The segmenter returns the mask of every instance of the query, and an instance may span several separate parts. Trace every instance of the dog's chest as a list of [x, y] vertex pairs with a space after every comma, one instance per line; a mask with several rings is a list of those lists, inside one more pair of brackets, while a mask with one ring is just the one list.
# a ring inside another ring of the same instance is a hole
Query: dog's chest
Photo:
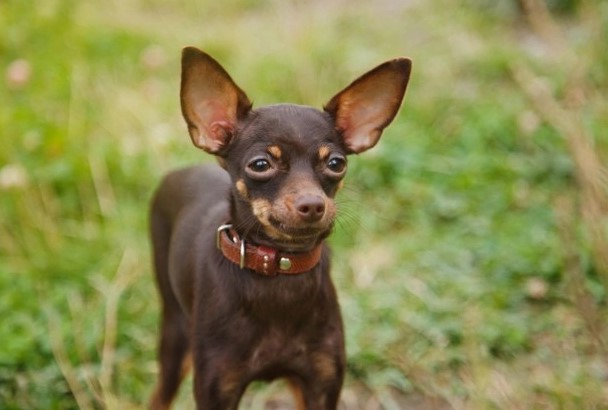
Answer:
[[298, 335], [288, 334], [279, 328], [269, 329], [267, 333], [260, 337], [252, 348], [251, 354], [249, 360], [249, 366], [254, 372], [258, 373], [271, 372], [277, 370], [277, 366], [286, 367], [297, 367], [308, 355], [309, 349], [303, 338]]

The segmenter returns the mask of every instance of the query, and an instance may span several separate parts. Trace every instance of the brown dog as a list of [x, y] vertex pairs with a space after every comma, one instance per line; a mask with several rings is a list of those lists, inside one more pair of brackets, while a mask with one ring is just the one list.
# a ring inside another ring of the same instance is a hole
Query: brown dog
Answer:
[[182, 57], [181, 106], [194, 145], [217, 157], [222, 168], [211, 166], [195, 167], [177, 171], [166, 176], [153, 199], [151, 211], [151, 233], [157, 282], [162, 301], [162, 321], [159, 353], [160, 380], [151, 401], [151, 408], [168, 408], [191, 361], [194, 369], [194, 393], [198, 409], [236, 409], [243, 393], [250, 381], [286, 378], [294, 390], [299, 409], [336, 409], [344, 376], [345, 358], [342, 321], [334, 287], [330, 278], [329, 251], [324, 241], [331, 231], [337, 212], [333, 199], [345, 176], [348, 154], [359, 153], [373, 147], [400, 107], [410, 75], [411, 61], [404, 58], [389, 61], [363, 75], [329, 101], [322, 111], [309, 107], [286, 104], [267, 106], [254, 110], [247, 96], [213, 58], [195, 48], [185, 48]]

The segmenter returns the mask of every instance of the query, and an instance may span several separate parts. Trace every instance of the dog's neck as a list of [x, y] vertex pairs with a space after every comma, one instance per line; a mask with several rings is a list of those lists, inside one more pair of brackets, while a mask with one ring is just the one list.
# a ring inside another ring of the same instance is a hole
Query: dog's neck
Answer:
[[321, 259], [323, 248], [322, 244], [318, 245], [310, 251], [297, 253], [281, 252], [276, 249], [263, 246], [253, 245], [248, 243], [243, 239], [239, 235], [232, 227], [232, 225], [227, 224], [218, 227], [216, 241], [219, 249], [223, 254], [225, 258], [238, 265], [242, 269], [249, 269], [259, 274], [267, 276], [286, 275], [296, 275], [312, 271], [319, 263]]

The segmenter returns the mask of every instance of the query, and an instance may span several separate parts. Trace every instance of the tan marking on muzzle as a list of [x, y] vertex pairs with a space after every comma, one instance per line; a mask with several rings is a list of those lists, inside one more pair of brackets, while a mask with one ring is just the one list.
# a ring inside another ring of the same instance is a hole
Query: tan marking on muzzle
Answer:
[[245, 182], [241, 179], [239, 179], [236, 183], [235, 185], [238, 193], [240, 194], [242, 198], [247, 199], [248, 199], [248, 191]]
[[251, 201], [252, 210], [254, 215], [262, 225], [265, 233], [272, 238], [277, 239], [289, 239], [290, 236], [280, 231], [273, 226], [271, 224], [269, 221], [272, 205], [268, 200], [259, 198]]
[[254, 214], [259, 221], [264, 225], [269, 225], [269, 217], [271, 208], [271, 204], [268, 200], [264, 199], [255, 199], [251, 201], [252, 210]]

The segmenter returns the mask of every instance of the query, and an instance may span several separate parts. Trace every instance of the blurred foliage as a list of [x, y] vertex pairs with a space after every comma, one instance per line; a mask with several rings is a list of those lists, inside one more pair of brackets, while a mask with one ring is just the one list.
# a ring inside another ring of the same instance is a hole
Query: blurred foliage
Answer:
[[[0, 408], [124, 408], [143, 405], [154, 384], [158, 305], [150, 271], [147, 237], [147, 201], [163, 172], [178, 166], [211, 159], [192, 148], [180, 116], [177, 96], [180, 47], [197, 44], [220, 60], [257, 106], [282, 100], [319, 106], [359, 74], [394, 55], [411, 55], [415, 66], [403, 110], [374, 150], [350, 160], [346, 188], [338, 199], [342, 215], [333, 238], [334, 271], [347, 328], [348, 392], [363, 384], [383, 404], [388, 386], [403, 393], [420, 392], [466, 408], [602, 408], [608, 406], [606, 359], [585, 327], [586, 319], [575, 309], [567, 278], [564, 245], [555, 216], [556, 201], [563, 196], [577, 200], [575, 167], [564, 138], [538, 114], [512, 77], [513, 63], [531, 66], [560, 99], [566, 92], [574, 65], [556, 60], [548, 46], [528, 26], [519, 3], [472, 0], [451, 3], [415, 1], [324, 1], [232, 0], [224, 2], [174, 0], [76, 1], [0, 1], [0, 66], [5, 84], [0, 87], [0, 250]], [[598, 154], [606, 159], [608, 116], [608, 54], [604, 51], [608, 30], [607, 2], [556, 0], [548, 3], [574, 52], [590, 59], [581, 116]], [[570, 233], [595, 305], [605, 313], [606, 295], [584, 229]], [[189, 409], [189, 393], [184, 393], [181, 405]]]

